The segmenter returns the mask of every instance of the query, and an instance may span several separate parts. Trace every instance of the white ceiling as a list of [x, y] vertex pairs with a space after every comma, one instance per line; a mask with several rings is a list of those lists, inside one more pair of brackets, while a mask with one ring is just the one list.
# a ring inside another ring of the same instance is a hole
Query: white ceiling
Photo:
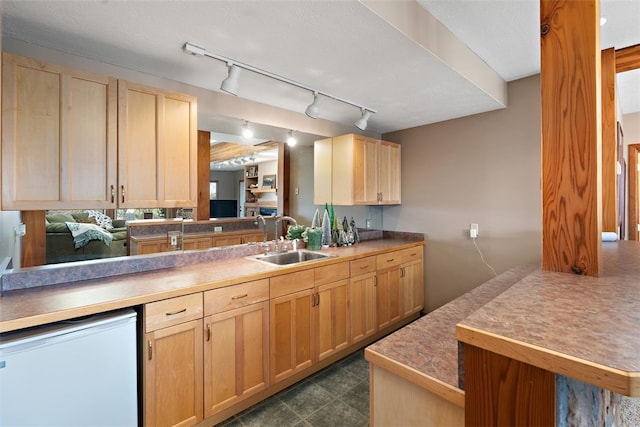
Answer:
[[[68, 0], [46, 1], [2, 0], [2, 28], [4, 36], [217, 91], [226, 74], [226, 64], [209, 58], [186, 55], [181, 48], [185, 42], [195, 43], [210, 51], [285, 77], [378, 111], [369, 121], [368, 131], [383, 133], [501, 108], [507, 103], [483, 80], [509, 81], [539, 73], [539, 0], [417, 0], [428, 12], [416, 13], [409, 25], [395, 22], [386, 11], [408, 2], [340, 1], [283, 1], [269, 0], [247, 1]], [[640, 43], [640, 0], [601, 0], [601, 15], [608, 19], [601, 31], [602, 47], [623, 47]], [[302, 113], [313, 98], [309, 92], [243, 70], [240, 82], [239, 97]], [[621, 107], [624, 113], [640, 111], [640, 71], [620, 74]], [[350, 125], [361, 115], [357, 108], [328, 99], [323, 104], [321, 118]], [[434, 51], [449, 31], [454, 35], [455, 49], [447, 45], [447, 57]], [[461, 56], [478, 55], [478, 66], [456, 66], [458, 50]], [[449, 30], [432, 30], [431, 15]], [[484, 77], [479, 80], [470, 75], [479, 68]]]

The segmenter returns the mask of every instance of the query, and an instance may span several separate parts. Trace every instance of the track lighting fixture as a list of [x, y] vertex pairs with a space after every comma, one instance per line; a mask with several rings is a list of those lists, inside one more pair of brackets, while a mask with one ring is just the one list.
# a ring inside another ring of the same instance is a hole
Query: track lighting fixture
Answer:
[[229, 62], [228, 65], [228, 78], [224, 79], [221, 85], [220, 89], [230, 94], [237, 96], [238, 89], [239, 85], [240, 68], [233, 64]]
[[314, 92], [314, 99], [312, 103], [306, 108], [305, 114], [310, 117], [315, 119], [319, 117], [321, 99], [318, 93], [319, 92]]
[[297, 144], [297, 140], [293, 135], [293, 131], [291, 130], [289, 130], [287, 136], [286, 143], [291, 147], [295, 146]]
[[354, 125], [361, 130], [365, 130], [368, 124], [368, 119], [369, 119], [371, 115], [371, 111], [370, 111], [363, 108], [361, 109], [362, 115], [362, 117], [355, 122]]
[[242, 124], [242, 133], [243, 137], [248, 138], [252, 138], [254, 134], [253, 135], [253, 131], [249, 128], [248, 123], [245, 119], [243, 126]]
[[320, 110], [319, 105], [322, 97], [330, 98], [337, 101], [359, 108], [362, 112], [362, 116], [355, 124], [359, 129], [364, 130], [367, 126], [367, 121], [376, 111], [372, 109], [328, 93], [319, 91], [308, 86], [282, 76], [231, 59], [208, 51], [204, 48], [188, 42], [182, 46], [185, 52], [195, 56], [203, 56], [215, 59], [226, 63], [228, 67], [228, 76], [222, 83], [221, 90], [237, 96], [239, 75], [241, 69], [247, 70], [302, 89], [312, 92], [314, 96], [314, 100], [306, 109], [305, 114], [312, 118], [318, 118]]

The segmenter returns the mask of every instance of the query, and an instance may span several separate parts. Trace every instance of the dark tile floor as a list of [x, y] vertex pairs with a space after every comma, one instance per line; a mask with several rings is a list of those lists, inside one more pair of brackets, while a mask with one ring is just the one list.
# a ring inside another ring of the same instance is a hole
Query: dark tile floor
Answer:
[[368, 425], [369, 411], [369, 378], [368, 363], [364, 360], [363, 351], [361, 350], [302, 381], [293, 385], [268, 399], [250, 408], [219, 425], [226, 427], [252, 426], [271, 427], [289, 426], [304, 427], [363, 427]]

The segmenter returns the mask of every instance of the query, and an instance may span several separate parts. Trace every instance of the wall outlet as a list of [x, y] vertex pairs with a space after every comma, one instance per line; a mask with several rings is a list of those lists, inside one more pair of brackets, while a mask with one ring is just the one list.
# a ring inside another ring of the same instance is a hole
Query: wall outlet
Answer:
[[221, 232], [223, 231], [222, 226], [214, 226], [214, 232]]
[[168, 234], [168, 241], [169, 245], [175, 249], [178, 249], [179, 243], [180, 231], [170, 231], [166, 234]]
[[478, 224], [476, 223], [471, 223], [470, 226], [469, 232], [470, 234], [470, 238], [474, 239], [478, 237]]

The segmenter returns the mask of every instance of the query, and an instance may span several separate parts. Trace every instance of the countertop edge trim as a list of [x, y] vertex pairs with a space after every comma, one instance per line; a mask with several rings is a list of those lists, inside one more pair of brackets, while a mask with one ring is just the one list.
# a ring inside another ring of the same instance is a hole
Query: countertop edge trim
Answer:
[[386, 370], [448, 401], [459, 407], [464, 408], [465, 404], [465, 395], [464, 391], [440, 380], [409, 367], [368, 348], [365, 351], [365, 359], [370, 363], [378, 367]]
[[459, 323], [456, 327], [456, 338], [460, 341], [495, 353], [554, 373], [572, 378], [586, 383], [630, 397], [640, 397], [640, 372], [629, 372], [544, 348], [491, 333]]

